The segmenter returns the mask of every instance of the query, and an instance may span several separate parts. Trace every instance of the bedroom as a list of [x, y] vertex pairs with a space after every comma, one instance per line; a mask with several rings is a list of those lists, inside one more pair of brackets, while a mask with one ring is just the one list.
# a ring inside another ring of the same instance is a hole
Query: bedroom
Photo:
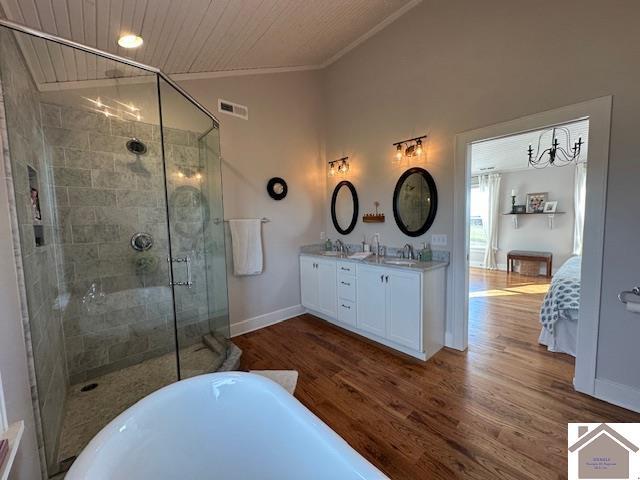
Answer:
[[[471, 168], [469, 222], [469, 334], [471, 343], [496, 339], [505, 342], [506, 348], [519, 348], [526, 355], [551, 355], [572, 368], [576, 351], [582, 244], [584, 218], [588, 149], [589, 119], [582, 119], [574, 122], [475, 143], [471, 147]], [[553, 144], [557, 144], [556, 153], [552, 152]]]

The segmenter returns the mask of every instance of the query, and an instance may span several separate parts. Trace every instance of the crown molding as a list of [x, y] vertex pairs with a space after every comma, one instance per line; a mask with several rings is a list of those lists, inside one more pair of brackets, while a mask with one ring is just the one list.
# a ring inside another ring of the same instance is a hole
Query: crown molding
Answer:
[[206, 79], [231, 77], [253, 75], [273, 74], [318, 70], [324, 68], [320, 65], [301, 65], [303, 66], [281, 67], [254, 68], [207, 72], [179, 73], [168, 75], [175, 81], [182, 81]]
[[[321, 64], [317, 65], [307, 65], [283, 67], [276, 67], [254, 68], [205, 72], [194, 72], [167, 74], [173, 81], [185, 81], [243, 76], [285, 73], [320, 70], [326, 68], [379, 32], [422, 2], [422, 0], [410, 0], [409, 2], [332, 56]], [[87, 80], [51, 83], [40, 83], [36, 85], [40, 91], [53, 91], [83, 88], [110, 86], [116, 84], [113, 79], [97, 79], [95, 80]], [[122, 78], [118, 79], [117, 84], [127, 84], [146, 83], [150, 77], [142, 76], [138, 77]]]

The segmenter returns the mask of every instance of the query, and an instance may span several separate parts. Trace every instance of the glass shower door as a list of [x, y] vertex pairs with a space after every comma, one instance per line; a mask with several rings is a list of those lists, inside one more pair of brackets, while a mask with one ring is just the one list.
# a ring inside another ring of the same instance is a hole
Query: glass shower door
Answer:
[[210, 117], [202, 112], [165, 81], [159, 77], [159, 90], [165, 169], [170, 254], [168, 259], [172, 279], [175, 313], [175, 325], [180, 379], [221, 369], [227, 357], [229, 330], [222, 195], [219, 147], [219, 130]]

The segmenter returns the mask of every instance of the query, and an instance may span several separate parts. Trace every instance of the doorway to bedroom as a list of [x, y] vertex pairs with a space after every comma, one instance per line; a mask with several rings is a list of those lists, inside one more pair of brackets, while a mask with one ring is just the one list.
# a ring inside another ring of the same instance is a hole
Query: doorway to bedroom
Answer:
[[580, 296], [581, 258], [585, 208], [589, 137], [589, 120], [585, 118], [533, 130], [475, 142], [470, 145], [470, 173], [467, 189], [469, 204], [467, 219], [469, 244], [468, 276], [469, 280], [468, 338], [471, 345], [480, 345], [489, 351], [507, 353], [513, 363], [555, 365], [555, 369], [564, 369], [571, 379], [576, 352]]

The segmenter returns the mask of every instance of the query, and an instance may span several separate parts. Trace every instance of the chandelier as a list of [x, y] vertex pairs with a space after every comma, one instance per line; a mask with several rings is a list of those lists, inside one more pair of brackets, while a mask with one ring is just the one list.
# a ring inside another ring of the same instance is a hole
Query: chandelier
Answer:
[[[578, 162], [583, 142], [580, 136], [571, 148], [571, 134], [569, 128], [560, 126], [543, 131], [539, 136], [535, 155], [531, 144], [529, 144], [528, 151], [528, 163], [531, 167], [538, 168], [544, 168], [548, 166], [555, 166], [560, 167], [569, 165]], [[551, 145], [542, 150], [542, 140], [544, 135], [551, 130], [552, 134]], [[559, 139], [562, 138], [562, 144]]]

